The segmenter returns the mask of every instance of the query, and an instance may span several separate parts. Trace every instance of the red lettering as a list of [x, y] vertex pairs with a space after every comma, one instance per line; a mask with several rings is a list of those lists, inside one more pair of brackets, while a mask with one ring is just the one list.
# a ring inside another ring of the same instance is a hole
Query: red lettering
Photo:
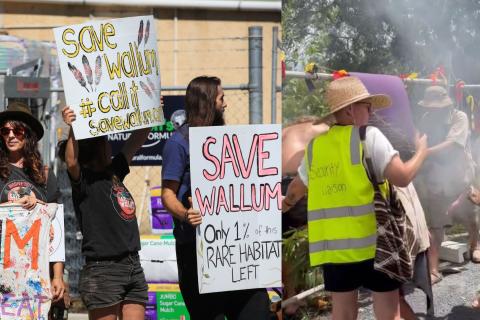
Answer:
[[267, 185], [266, 183], [265, 190], [265, 210], [269, 210], [270, 208], [270, 200], [272, 199], [277, 200], [277, 209], [281, 211], [281, 202], [282, 198], [281, 187], [281, 183], [276, 183], [273, 189], [273, 191], [268, 183]]
[[240, 145], [237, 135], [233, 135], [232, 138], [234, 146], [237, 156], [239, 165], [241, 172], [243, 178], [249, 178], [251, 174], [255, 153], [258, 141], [258, 136], [256, 133], [253, 137], [253, 140], [251, 144], [247, 166], [245, 166], [243, 159], [244, 159]]
[[252, 206], [250, 205], [245, 205], [245, 189], [244, 191], [245, 185], [243, 184], [244, 183], [240, 184], [240, 210], [244, 212], [246, 211], [250, 211], [252, 208]]
[[270, 140], [274, 140], [278, 139], [278, 133], [274, 132], [275, 133], [260, 134], [259, 136], [258, 149], [258, 165], [257, 169], [258, 171], [258, 175], [261, 177], [271, 175], [277, 175], [278, 173], [278, 168], [274, 167], [266, 168], [264, 168], [264, 160], [269, 158], [270, 156], [270, 152], [266, 151], [264, 151], [264, 141]]
[[232, 164], [232, 168], [236, 177], [239, 177], [239, 170], [237, 166], [237, 163], [234, 156], [235, 154], [233, 151], [229, 138], [227, 134], [225, 134], [223, 138], [222, 155], [221, 169], [220, 178], [223, 179], [225, 175], [225, 165], [226, 163], [230, 163]]
[[229, 212], [228, 204], [226, 198], [225, 191], [223, 186], [220, 186], [218, 192], [218, 199], [216, 213], [218, 216], [220, 212], [220, 207], [222, 207], [223, 206], [226, 211]]
[[32, 238], [32, 265], [32, 269], [38, 269], [39, 243], [39, 237], [41, 225], [41, 220], [37, 219], [32, 225], [28, 231], [22, 239], [20, 236], [18, 230], [15, 224], [12, 220], [8, 219], [6, 221], [5, 242], [4, 265], [4, 270], [12, 266], [11, 257], [10, 259], [11, 249], [11, 238], [13, 238], [17, 245], [18, 249], [23, 249]]
[[202, 148], [203, 156], [208, 160], [212, 162], [215, 168], [214, 174], [210, 174], [205, 168], [203, 171], [203, 175], [207, 180], [211, 181], [215, 180], [218, 176], [220, 172], [220, 161], [214, 156], [210, 154], [209, 150], [209, 146], [210, 144], [214, 144], [216, 143], [216, 139], [212, 137], [208, 137], [204, 143]]
[[257, 203], [256, 199], [257, 197], [256, 185], [252, 183], [251, 188], [251, 199], [253, 211], [254, 210], [258, 212], [263, 210], [264, 206], [264, 200], [265, 188], [264, 184], [260, 184], [259, 196], [260, 203]]
[[208, 212], [212, 216], [215, 199], [215, 193], [216, 189], [214, 186], [212, 189], [210, 201], [209, 200], [206, 196], [203, 200], [200, 191], [197, 187], [195, 193], [196, 199], [197, 197], [197, 202], [199, 206], [200, 213], [201, 213], [203, 217]]

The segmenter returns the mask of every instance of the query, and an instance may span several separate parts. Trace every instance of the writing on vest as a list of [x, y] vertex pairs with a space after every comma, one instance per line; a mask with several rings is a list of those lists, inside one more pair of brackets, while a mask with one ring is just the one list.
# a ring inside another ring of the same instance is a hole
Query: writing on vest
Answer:
[[315, 138], [308, 147], [305, 155], [308, 177], [308, 218], [309, 250], [310, 262], [312, 266], [328, 263], [351, 263], [371, 259], [375, 256], [376, 238], [376, 222], [373, 203], [374, 191], [361, 160], [362, 151], [358, 128], [351, 126], [333, 126], [328, 132]]

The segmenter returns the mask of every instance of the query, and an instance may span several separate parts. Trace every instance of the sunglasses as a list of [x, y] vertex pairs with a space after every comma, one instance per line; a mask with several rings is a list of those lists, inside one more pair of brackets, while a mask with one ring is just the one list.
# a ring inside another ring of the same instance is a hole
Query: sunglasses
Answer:
[[361, 101], [363, 102], [357, 102], [354, 104], [358, 105], [362, 105], [366, 106], [369, 114], [372, 114], [373, 112], [373, 108], [371, 103], [369, 102], [365, 102]]
[[5, 137], [10, 135], [10, 132], [13, 132], [14, 136], [18, 138], [22, 138], [25, 134], [25, 129], [21, 127], [11, 128], [6, 127], [2, 127], [1, 129], [0, 127], [0, 134]]

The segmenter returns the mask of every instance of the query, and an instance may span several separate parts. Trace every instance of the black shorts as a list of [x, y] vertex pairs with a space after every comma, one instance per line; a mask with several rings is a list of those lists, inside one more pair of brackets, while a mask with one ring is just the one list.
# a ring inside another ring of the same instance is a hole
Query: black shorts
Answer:
[[356, 263], [342, 264], [327, 264], [323, 265], [323, 271], [325, 287], [325, 290], [332, 292], [346, 292], [355, 290], [361, 287], [368, 289], [375, 292], [386, 292], [395, 290], [401, 287], [401, 283], [391, 278], [387, 275], [381, 272], [374, 270], [373, 259]]
[[88, 261], [81, 270], [79, 282], [79, 290], [83, 301], [88, 310], [109, 307], [127, 301], [137, 302], [145, 304], [148, 300], [148, 287], [143, 270], [140, 264], [138, 253], [134, 253], [120, 259], [100, 261]]

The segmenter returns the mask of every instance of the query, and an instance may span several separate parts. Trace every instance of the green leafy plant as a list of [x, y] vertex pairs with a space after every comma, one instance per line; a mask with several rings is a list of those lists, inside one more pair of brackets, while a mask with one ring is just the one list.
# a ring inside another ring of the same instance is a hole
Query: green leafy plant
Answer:
[[307, 228], [301, 228], [299, 229], [294, 229], [286, 234], [288, 237], [283, 240], [283, 251], [284, 259], [288, 265], [288, 271], [289, 275], [293, 275], [292, 278], [295, 284], [296, 290], [300, 292], [314, 287], [323, 283], [323, 279], [321, 269], [320, 267], [310, 267], [309, 259], [308, 240], [308, 233]]

